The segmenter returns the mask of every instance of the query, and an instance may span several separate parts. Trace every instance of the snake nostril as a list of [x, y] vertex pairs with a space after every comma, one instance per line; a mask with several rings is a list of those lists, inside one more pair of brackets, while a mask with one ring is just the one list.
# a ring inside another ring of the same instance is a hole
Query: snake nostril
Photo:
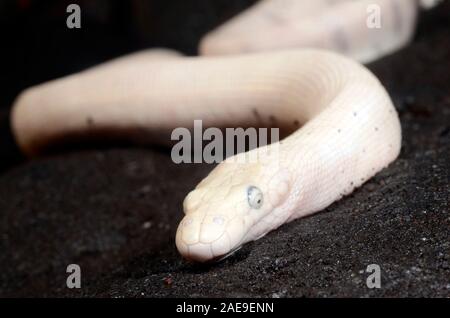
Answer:
[[194, 221], [190, 218], [185, 218], [185, 220], [183, 222], [183, 226], [190, 226], [193, 222]]
[[213, 222], [218, 225], [223, 225], [225, 221], [223, 217], [221, 216], [216, 216], [213, 218]]
[[225, 229], [226, 221], [226, 217], [222, 215], [206, 215], [201, 223], [200, 238], [200, 242], [207, 243], [211, 243], [218, 239], [224, 233]]

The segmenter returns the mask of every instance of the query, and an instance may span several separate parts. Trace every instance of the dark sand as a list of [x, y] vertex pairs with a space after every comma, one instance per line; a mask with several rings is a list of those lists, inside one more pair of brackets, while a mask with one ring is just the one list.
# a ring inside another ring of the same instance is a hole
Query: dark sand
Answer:
[[[174, 244], [175, 231], [182, 214], [181, 203], [187, 192], [211, 170], [212, 166], [200, 165], [177, 166], [172, 163], [168, 152], [156, 149], [120, 148], [74, 151], [27, 162], [19, 155], [7, 133], [7, 107], [0, 112], [0, 123], [2, 158], [0, 181], [0, 296], [98, 296], [102, 297], [227, 296], [235, 297], [258, 296], [279, 297], [384, 296], [450, 296], [450, 215], [449, 211], [450, 123], [450, 4], [448, 0], [443, 6], [423, 16], [416, 39], [409, 47], [370, 66], [390, 92], [400, 113], [403, 129], [403, 148], [399, 159], [352, 194], [320, 213], [288, 224], [258, 241], [247, 245], [227, 260], [212, 266], [198, 266], [186, 263], [179, 257]], [[251, 1], [231, 1], [230, 8], [224, 5], [229, 1], [218, 1], [218, 8], [197, 0], [192, 8], [180, 1], [185, 17], [176, 25], [177, 13], [167, 13], [161, 17], [161, 29], [173, 28], [177, 35], [167, 32], [154, 42], [192, 53], [201, 33]], [[65, 287], [66, 266], [72, 262], [82, 267], [82, 290], [70, 290]], [[380, 264], [382, 271], [382, 289], [368, 289], [365, 283], [367, 275], [364, 270], [371, 263]], [[184, 38], [184, 43], [175, 46], [176, 38]], [[198, 22], [204, 16], [206, 22]]]

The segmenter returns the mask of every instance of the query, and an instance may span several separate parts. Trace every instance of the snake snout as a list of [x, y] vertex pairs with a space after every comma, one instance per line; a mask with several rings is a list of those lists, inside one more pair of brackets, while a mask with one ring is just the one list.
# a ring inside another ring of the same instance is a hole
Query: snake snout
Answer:
[[221, 256], [229, 253], [234, 247], [231, 243], [230, 238], [226, 229], [228, 221], [227, 217], [220, 215], [208, 215], [192, 214], [186, 216], [180, 224], [177, 231], [176, 242], [178, 250], [186, 259], [194, 261], [203, 262], [209, 261]]

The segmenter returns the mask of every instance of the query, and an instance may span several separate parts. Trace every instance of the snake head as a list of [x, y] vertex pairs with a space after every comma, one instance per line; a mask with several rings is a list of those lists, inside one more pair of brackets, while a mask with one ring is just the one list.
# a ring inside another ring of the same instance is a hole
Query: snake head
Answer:
[[289, 174], [258, 163], [248, 164], [234, 164], [223, 162], [216, 167], [185, 199], [183, 204], [185, 215], [178, 228], [176, 238], [176, 244], [180, 253], [188, 260], [203, 262], [222, 259], [231, 254], [247, 242], [260, 238], [270, 231], [276, 228], [274, 214], [282, 213], [279, 208], [286, 199], [290, 188]]

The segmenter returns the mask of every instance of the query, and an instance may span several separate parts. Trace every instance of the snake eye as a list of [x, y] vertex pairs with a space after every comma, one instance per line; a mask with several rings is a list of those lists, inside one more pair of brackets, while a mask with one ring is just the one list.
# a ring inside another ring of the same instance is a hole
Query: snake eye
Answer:
[[255, 209], [259, 209], [263, 204], [263, 194], [260, 189], [254, 186], [249, 186], [247, 190], [247, 194], [248, 202], [251, 208]]

